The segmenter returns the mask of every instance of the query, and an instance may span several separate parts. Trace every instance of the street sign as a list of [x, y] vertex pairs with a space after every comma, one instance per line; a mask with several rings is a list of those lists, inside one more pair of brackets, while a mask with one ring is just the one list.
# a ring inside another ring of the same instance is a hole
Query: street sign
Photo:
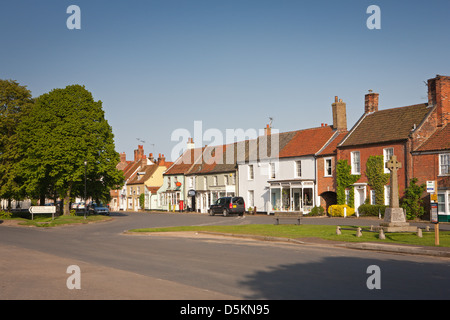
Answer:
[[437, 224], [439, 222], [438, 219], [438, 207], [437, 203], [431, 203], [431, 222]]
[[34, 214], [52, 214], [52, 219], [54, 219], [54, 215], [56, 212], [56, 206], [32, 206], [29, 208], [29, 212], [30, 212], [32, 216], [32, 220], [34, 220]]
[[435, 181], [427, 181], [426, 184], [427, 192], [430, 193], [435, 193]]

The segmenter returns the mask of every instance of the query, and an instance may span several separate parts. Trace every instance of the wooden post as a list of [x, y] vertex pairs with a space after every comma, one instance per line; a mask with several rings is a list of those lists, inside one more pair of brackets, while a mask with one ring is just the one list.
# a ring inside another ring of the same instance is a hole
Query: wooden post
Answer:
[[439, 223], [436, 223], [435, 226], [435, 245], [438, 246], [439, 246]]

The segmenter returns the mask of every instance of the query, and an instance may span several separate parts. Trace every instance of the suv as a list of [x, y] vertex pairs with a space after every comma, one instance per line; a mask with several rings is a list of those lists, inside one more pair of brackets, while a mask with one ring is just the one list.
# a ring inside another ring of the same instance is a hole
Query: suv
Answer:
[[245, 211], [245, 203], [243, 197], [222, 197], [217, 200], [214, 204], [210, 206], [209, 215], [213, 216], [216, 213], [221, 213], [225, 216], [228, 216], [230, 214], [239, 214], [241, 217]]

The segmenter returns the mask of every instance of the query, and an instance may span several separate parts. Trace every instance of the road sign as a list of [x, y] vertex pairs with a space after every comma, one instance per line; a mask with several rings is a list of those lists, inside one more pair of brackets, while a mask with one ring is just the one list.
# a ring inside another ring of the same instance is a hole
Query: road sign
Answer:
[[430, 193], [435, 193], [435, 181], [427, 181], [426, 184], [427, 192]]
[[34, 220], [34, 214], [52, 214], [52, 218], [54, 219], [54, 215], [56, 212], [56, 206], [31, 206], [29, 209], [29, 211], [32, 215], [32, 220]]

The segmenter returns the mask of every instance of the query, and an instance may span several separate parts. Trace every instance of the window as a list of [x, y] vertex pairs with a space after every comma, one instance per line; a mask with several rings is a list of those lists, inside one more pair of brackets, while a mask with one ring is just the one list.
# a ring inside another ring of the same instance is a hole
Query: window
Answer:
[[384, 150], [383, 148], [384, 165], [384, 172], [386, 173], [390, 173], [390, 171], [387, 167], [386, 169], [386, 164], [391, 158], [394, 154], [394, 149], [392, 148], [385, 148]]
[[275, 163], [270, 163], [270, 177], [271, 179], [275, 179], [276, 175], [275, 170]]
[[360, 174], [360, 152], [358, 151], [354, 151], [356, 152], [351, 152], [351, 173], [354, 174]]
[[324, 161], [324, 176], [329, 177], [333, 176], [332, 175], [332, 158], [325, 158]]
[[232, 184], [235, 185], [236, 183], [236, 175], [234, 174], [232, 174]]
[[249, 190], [248, 193], [248, 206], [253, 207], [254, 205], [254, 190]]
[[302, 176], [302, 172], [301, 161], [297, 161], [295, 162], [296, 170], [296, 177], [300, 177]]
[[377, 204], [376, 203], [376, 201], [375, 190], [370, 190], [370, 201], [372, 202], [369, 202], [373, 205]]
[[253, 180], [254, 178], [254, 170], [253, 165], [249, 165], [248, 168], [248, 178], [249, 180]]
[[190, 177], [189, 180], [189, 188], [193, 188], [194, 184], [194, 177]]
[[385, 197], [385, 205], [390, 205], [390, 186], [386, 185], [384, 189], [385, 193], [384, 195]]
[[218, 180], [217, 176], [214, 176], [213, 179], [213, 185], [216, 186], [218, 185]]
[[450, 154], [440, 154], [439, 157], [439, 175], [450, 175]]
[[204, 182], [204, 189], [207, 189], [207, 177], [205, 177], [203, 178]]
[[228, 185], [228, 175], [224, 175], [224, 184], [225, 186]]

